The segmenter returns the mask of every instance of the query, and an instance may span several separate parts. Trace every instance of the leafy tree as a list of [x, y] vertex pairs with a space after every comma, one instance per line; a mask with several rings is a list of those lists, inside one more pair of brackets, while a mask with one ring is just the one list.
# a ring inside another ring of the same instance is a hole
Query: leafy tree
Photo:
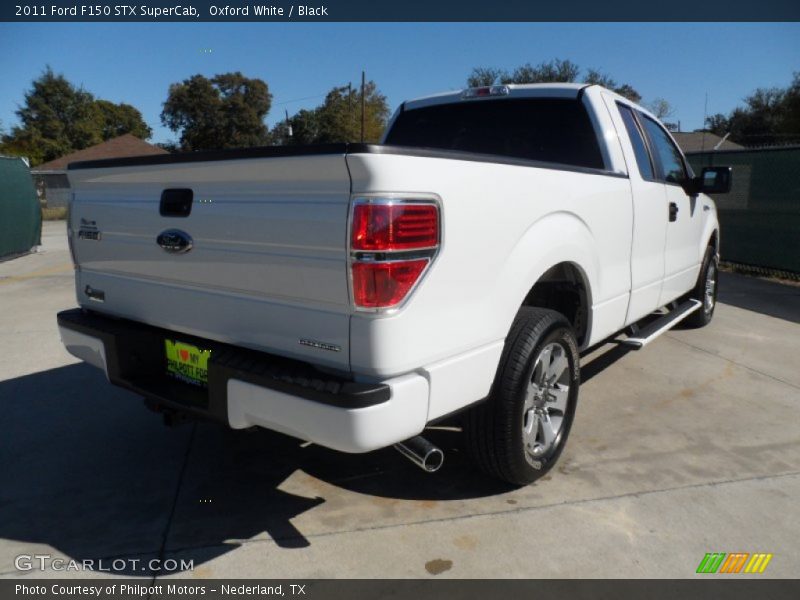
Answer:
[[169, 141], [161, 142], [154, 144], [157, 146], [165, 150], [170, 153], [180, 152], [180, 145], [175, 141], [171, 140]]
[[800, 72], [794, 73], [792, 82], [786, 91], [783, 102], [783, 117], [781, 127], [789, 137], [800, 138]]
[[[499, 84], [516, 84], [563, 82], [575, 82], [580, 80], [581, 69], [578, 65], [568, 60], [554, 59], [534, 65], [527, 63], [516, 68], [512, 73], [501, 69], [486, 67], [474, 68], [467, 79], [467, 86], [472, 87], [478, 87]], [[635, 102], [641, 102], [641, 95], [631, 86], [627, 84], [620, 85], [610, 77], [594, 69], [589, 69], [583, 81], [587, 83], [602, 85]]]
[[636, 103], [641, 102], [642, 97], [633, 87], [628, 84], [618, 84], [616, 80], [596, 69], [589, 69], [584, 80], [585, 83], [599, 85], [611, 90]]
[[291, 142], [291, 137], [290, 133], [291, 121], [287, 124], [287, 120], [282, 120], [273, 126], [268, 135], [270, 145], [277, 146], [289, 145]]
[[142, 139], [148, 139], [152, 134], [151, 128], [145, 123], [139, 110], [129, 104], [123, 103], [117, 104], [104, 100], [95, 100], [94, 107], [97, 113], [96, 120], [100, 128], [100, 136], [105, 140], [129, 133]]
[[179, 83], [172, 84], [161, 114], [161, 123], [180, 134], [181, 149], [188, 151], [256, 146], [269, 142], [268, 129], [263, 120], [271, 108], [272, 96], [265, 81], [246, 77], [238, 72], [217, 75], [210, 79], [200, 75], [196, 75]]
[[271, 136], [273, 145], [306, 145], [316, 143], [320, 136], [319, 129], [319, 121], [317, 109], [309, 110], [303, 109], [289, 118], [288, 126], [285, 120], [278, 123], [272, 129]]
[[729, 132], [730, 127], [728, 118], [724, 115], [719, 113], [706, 117], [705, 122], [705, 130], [720, 135], [724, 135]]
[[63, 75], [54, 73], [48, 66], [41, 76], [33, 81], [31, 89], [24, 95], [24, 103], [16, 112], [21, 124], [13, 127], [9, 133], [2, 136], [2, 152], [29, 157], [33, 166], [48, 161], [68, 153], [85, 148], [124, 133], [130, 133], [146, 139], [152, 134], [138, 110], [127, 104], [116, 104], [95, 98], [91, 93], [70, 83]]
[[637, 104], [641, 102], [642, 98], [641, 94], [631, 86], [628, 84], [623, 84], [618, 87], [614, 88], [613, 87], [613, 91]]
[[21, 124], [12, 128], [11, 132], [3, 137], [4, 151], [28, 155], [33, 164], [44, 162], [78, 149], [86, 147], [97, 141], [89, 125], [91, 120], [93, 96], [82, 89], [77, 89], [61, 75], [55, 74], [48, 66], [44, 73], [34, 81], [32, 87], [24, 96], [24, 104], [16, 112]]
[[[289, 144], [294, 145], [320, 143], [331, 143], [361, 141], [361, 91], [351, 86], [334, 87], [327, 95], [323, 104], [312, 110], [302, 110], [288, 120], [293, 135], [289, 136], [286, 121], [282, 121], [273, 128], [272, 139], [273, 144]], [[386, 98], [378, 89], [372, 80], [365, 85], [365, 127], [364, 138], [365, 142], [377, 142], [381, 138], [389, 116], [389, 109]]]
[[[335, 88], [328, 93], [323, 104], [317, 109], [318, 131], [318, 142], [325, 143], [359, 141], [361, 128], [361, 91], [350, 86]], [[371, 81], [365, 85], [365, 117], [364, 142], [375, 142], [379, 140], [385, 127], [389, 114], [389, 110], [385, 96], [378, 91], [375, 83]]]
[[791, 84], [786, 88], [758, 88], [744, 100], [745, 106], [735, 108], [728, 116], [716, 114], [706, 118], [706, 129], [721, 136], [729, 133], [732, 141], [745, 145], [767, 145], [800, 142], [800, 73], [795, 73]]

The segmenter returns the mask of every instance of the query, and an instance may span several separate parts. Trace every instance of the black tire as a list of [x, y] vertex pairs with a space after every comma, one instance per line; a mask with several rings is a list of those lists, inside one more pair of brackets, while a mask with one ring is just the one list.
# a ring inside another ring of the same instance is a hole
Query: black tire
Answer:
[[[466, 413], [464, 421], [464, 432], [467, 451], [477, 466], [488, 475], [516, 485], [527, 485], [547, 473], [557, 461], [567, 440], [574, 418], [580, 381], [579, 357], [575, 335], [567, 319], [558, 312], [546, 309], [524, 307], [519, 312], [508, 335], [489, 398]], [[550, 372], [557, 380], [551, 387], [545, 383], [540, 387], [532, 380]], [[542, 431], [546, 424], [550, 427], [551, 448], [536, 440], [548, 438]], [[553, 437], [553, 426], [560, 414], [559, 428]], [[562, 366], [564, 357], [567, 363], [560, 376], [554, 374]]]
[[[690, 293], [687, 297], [700, 301], [704, 305], [687, 317], [681, 324], [686, 328], [699, 328], [708, 325], [712, 320], [717, 301], [718, 281], [718, 259], [714, 246], [709, 246], [706, 251], [695, 288]], [[709, 281], [713, 281], [713, 289], [708, 297], [706, 293]]]

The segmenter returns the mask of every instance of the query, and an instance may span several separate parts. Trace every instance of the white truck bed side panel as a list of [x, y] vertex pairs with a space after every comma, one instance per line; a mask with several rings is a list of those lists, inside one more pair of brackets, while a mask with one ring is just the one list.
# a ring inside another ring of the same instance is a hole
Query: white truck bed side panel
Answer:
[[591, 340], [613, 333], [623, 325], [630, 283], [631, 209], [630, 187], [627, 178], [505, 164], [391, 155], [349, 155], [347, 159], [353, 180], [353, 194], [386, 192], [437, 193], [443, 204], [443, 233], [440, 254], [407, 305], [389, 317], [358, 313], [351, 318], [351, 363], [354, 371], [377, 376], [390, 376], [504, 339], [521, 302], [540, 276], [559, 261], [572, 262], [583, 272], [592, 291], [591, 305], [601, 308], [593, 317]]

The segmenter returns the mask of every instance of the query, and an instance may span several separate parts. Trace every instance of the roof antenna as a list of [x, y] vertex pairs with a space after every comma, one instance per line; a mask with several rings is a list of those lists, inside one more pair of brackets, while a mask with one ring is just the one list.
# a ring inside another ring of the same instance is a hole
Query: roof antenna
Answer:
[[365, 72], [366, 71], [362, 70], [361, 79], [361, 118], [360, 137], [360, 141], [363, 145], [365, 138], [365, 124], [366, 120], [365, 111]]
[[701, 146], [701, 152], [705, 151], [704, 150], [705, 137], [707, 121], [707, 114], [708, 96], [708, 92], [705, 93], [704, 114], [702, 131]]

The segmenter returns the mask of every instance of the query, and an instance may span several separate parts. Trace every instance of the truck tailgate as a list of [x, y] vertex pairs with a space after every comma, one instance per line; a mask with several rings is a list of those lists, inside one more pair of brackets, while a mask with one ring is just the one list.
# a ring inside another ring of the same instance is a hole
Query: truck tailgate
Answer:
[[[262, 350], [343, 369], [349, 369], [349, 306], [346, 243], [350, 180], [343, 153], [141, 165], [69, 168], [69, 178], [74, 193], [70, 217], [69, 234], [78, 271], [76, 281], [79, 304], [94, 310], [185, 333]], [[189, 216], [161, 216], [159, 207], [164, 189], [192, 189], [193, 199]], [[168, 252], [157, 243], [157, 236], [168, 230], [178, 230], [193, 243], [190, 252]]]

